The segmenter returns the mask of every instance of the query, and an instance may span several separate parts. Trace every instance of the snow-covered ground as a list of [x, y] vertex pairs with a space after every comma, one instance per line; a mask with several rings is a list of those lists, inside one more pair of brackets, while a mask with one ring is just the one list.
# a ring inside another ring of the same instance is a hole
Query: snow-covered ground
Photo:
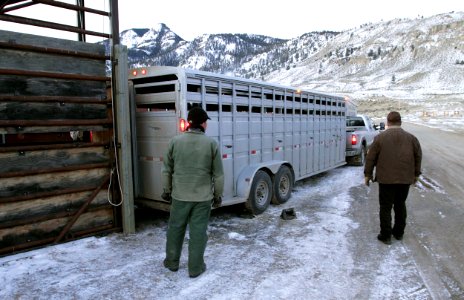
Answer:
[[[105, 237], [94, 237], [0, 258], [0, 299], [356, 299], [374, 299], [397, 298], [407, 299], [428, 298], [428, 293], [413, 260], [402, 243], [395, 243], [388, 248], [374, 239], [379, 225], [373, 226], [367, 247], [371, 257], [359, 257], [352, 245], [354, 232], [360, 225], [350, 214], [350, 207], [354, 200], [349, 190], [362, 184], [363, 176], [360, 167], [341, 167], [297, 184], [291, 200], [283, 206], [272, 206], [264, 213], [251, 219], [238, 213], [236, 208], [223, 208], [213, 214], [209, 229], [209, 240], [205, 258], [208, 268], [204, 274], [194, 280], [188, 277], [185, 246], [179, 272], [174, 273], [163, 268], [166, 221], [166, 216], [154, 216], [151, 223], [144, 223], [134, 235], [113, 234]], [[279, 218], [281, 209], [293, 206], [297, 213], [297, 219], [286, 221]], [[363, 187], [364, 195], [370, 190]]]
[[[460, 133], [464, 133], [464, 94], [449, 96], [436, 96], [424, 99], [419, 93], [411, 93], [411, 99], [402, 98], [398, 95], [394, 95], [390, 98], [383, 96], [372, 97], [372, 99], [359, 101], [358, 113], [366, 114], [376, 120], [386, 122], [386, 116], [390, 111], [395, 110], [401, 113], [403, 121], [438, 129]], [[422, 99], [420, 100], [412, 100], [414, 99]]]
[[454, 112], [448, 111], [442, 111], [441, 115], [437, 116], [437, 114], [431, 113], [425, 116], [423, 113], [419, 113], [408, 115], [404, 118], [405, 121], [416, 124], [421, 125], [427, 126], [433, 128], [437, 128], [442, 130], [460, 133], [464, 133], [464, 111], [458, 111]]
[[[144, 221], [138, 220], [138, 229], [136, 234], [126, 236], [121, 233], [102, 237], [93, 237], [0, 258], [0, 299], [284, 299], [432, 299], [430, 292], [408, 246], [404, 243], [396, 242], [387, 247], [375, 239], [378, 229], [377, 210], [372, 208], [360, 218], [358, 210], [352, 207], [370, 202], [374, 203], [377, 196], [372, 188], [363, 187], [362, 167], [341, 167], [298, 183], [289, 202], [280, 206], [270, 206], [266, 212], [253, 218], [241, 212], [237, 207], [222, 208], [213, 212], [209, 228], [209, 239], [205, 257], [208, 268], [204, 274], [194, 279], [189, 278], [186, 266], [187, 247], [185, 246], [179, 272], [173, 273], [163, 267], [167, 215], [151, 211], [149, 217], [144, 213]], [[279, 218], [281, 210], [289, 207], [295, 208], [298, 219], [286, 221]], [[447, 129], [446, 123], [436, 119], [437, 126]], [[456, 123], [462, 130], [462, 116]], [[417, 123], [424, 123], [421, 118], [417, 118]], [[420, 187], [411, 191], [420, 193]]]

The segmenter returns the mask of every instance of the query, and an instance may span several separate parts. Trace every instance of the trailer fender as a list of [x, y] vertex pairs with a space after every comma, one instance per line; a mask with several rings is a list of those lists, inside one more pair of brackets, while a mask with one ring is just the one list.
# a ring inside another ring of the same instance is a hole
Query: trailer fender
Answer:
[[248, 199], [248, 198], [253, 180], [256, 173], [259, 170], [265, 169], [273, 174], [277, 173], [282, 164], [288, 164], [288, 161], [271, 161], [265, 162], [259, 164], [255, 164], [247, 166], [240, 174], [236, 183], [237, 196], [244, 199]]

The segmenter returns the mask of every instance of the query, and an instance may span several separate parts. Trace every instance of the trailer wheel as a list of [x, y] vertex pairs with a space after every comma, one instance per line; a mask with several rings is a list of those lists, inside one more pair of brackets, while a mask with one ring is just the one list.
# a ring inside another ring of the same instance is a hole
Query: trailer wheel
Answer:
[[246, 203], [246, 207], [254, 214], [257, 215], [262, 213], [266, 210], [270, 203], [272, 196], [272, 182], [270, 176], [265, 172], [260, 170], [255, 174], [251, 188], [249, 197]]
[[293, 187], [293, 178], [292, 173], [289, 167], [283, 165], [276, 174], [273, 187], [273, 194], [272, 203], [277, 204], [282, 204], [288, 201], [291, 196], [292, 191]]

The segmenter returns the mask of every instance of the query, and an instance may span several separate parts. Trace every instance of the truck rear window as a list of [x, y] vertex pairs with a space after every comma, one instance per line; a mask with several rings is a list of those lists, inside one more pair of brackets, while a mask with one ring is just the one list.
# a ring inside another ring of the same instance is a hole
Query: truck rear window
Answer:
[[351, 118], [346, 120], [346, 126], [349, 127], [361, 127], [365, 126], [364, 122], [362, 118]]

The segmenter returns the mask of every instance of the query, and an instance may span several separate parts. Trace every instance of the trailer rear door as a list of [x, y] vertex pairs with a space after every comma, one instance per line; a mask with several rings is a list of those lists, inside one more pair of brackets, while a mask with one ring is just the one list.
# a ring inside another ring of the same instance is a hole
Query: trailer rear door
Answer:
[[[139, 197], [157, 200], [161, 200], [162, 188], [161, 171], [163, 163], [163, 156], [167, 149], [170, 139], [180, 133], [179, 104], [179, 83], [176, 77], [169, 81], [157, 82], [156, 77], [133, 79], [134, 84], [136, 104], [136, 117], [137, 137], [139, 180]], [[148, 78], [152, 82], [146, 82]]]

